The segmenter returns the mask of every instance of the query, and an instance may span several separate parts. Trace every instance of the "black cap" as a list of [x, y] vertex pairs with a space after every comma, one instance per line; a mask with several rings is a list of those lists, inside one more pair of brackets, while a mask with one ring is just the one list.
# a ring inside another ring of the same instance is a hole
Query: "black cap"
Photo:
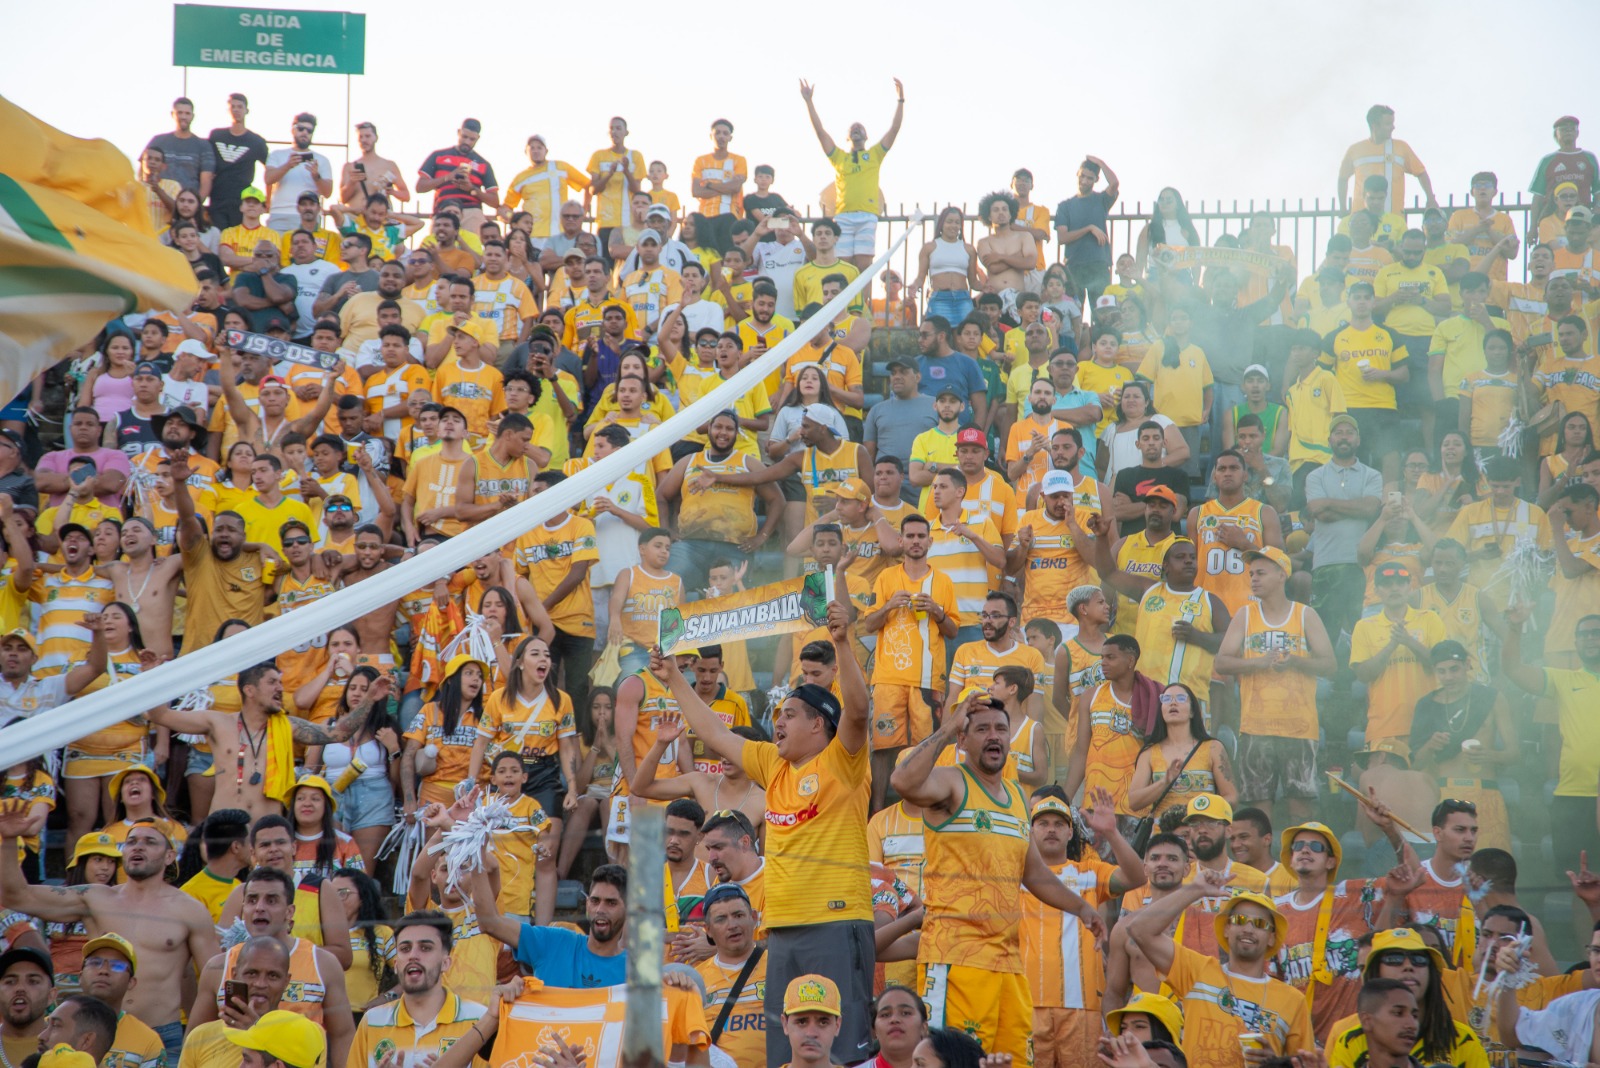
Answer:
[[827, 719], [837, 732], [842, 714], [842, 707], [837, 697], [829, 690], [814, 684], [806, 683], [794, 690], [788, 695], [801, 701], [815, 709]]
[[1468, 651], [1460, 642], [1447, 639], [1436, 644], [1431, 651], [1431, 663], [1436, 666], [1448, 661], [1458, 661], [1470, 663], [1470, 656]]
[[948, 395], [954, 397], [959, 400], [965, 401], [966, 399], [960, 391], [954, 385], [946, 385], [939, 388], [935, 394], [935, 399]]
[[913, 370], [920, 370], [919, 366], [914, 360], [904, 357], [896, 357], [887, 361], [885, 366], [887, 371], [892, 371], [898, 367]]
[[314, 114], [307, 112], [301, 112], [295, 116], [293, 120], [295, 124], [307, 124], [313, 127], [317, 127], [317, 119]]
[[4, 440], [10, 444], [20, 452], [23, 448], [23, 442], [20, 434], [9, 428], [0, 428], [0, 439]]
[[40, 968], [47, 974], [54, 976], [53, 963], [51, 957], [43, 951], [30, 946], [15, 946], [0, 955], [0, 976], [4, 976], [17, 963], [30, 963]]
[[156, 415], [151, 418], [152, 428], [158, 439], [162, 436], [164, 426], [169, 419], [175, 418], [190, 427], [194, 433], [190, 444], [197, 450], [204, 450], [208, 436], [208, 430], [199, 420], [193, 410], [187, 406], [180, 406], [170, 412]]
[[88, 528], [81, 524], [77, 523], [67, 523], [60, 527], [58, 533], [59, 540], [64, 542], [65, 538], [74, 531], [82, 533], [86, 538], [92, 540], [93, 534]]

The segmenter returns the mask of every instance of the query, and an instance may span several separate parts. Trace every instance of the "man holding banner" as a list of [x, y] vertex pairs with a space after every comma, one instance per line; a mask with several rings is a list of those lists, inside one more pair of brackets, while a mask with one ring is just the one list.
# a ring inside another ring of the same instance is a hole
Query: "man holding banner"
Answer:
[[[793, 978], [817, 970], [839, 985], [843, 1008], [842, 1026], [833, 1044], [833, 1064], [857, 1063], [867, 1055], [874, 965], [873, 919], [866, 836], [870, 765], [867, 682], [850, 649], [847, 580], [841, 575], [825, 618], [839, 665], [840, 700], [820, 687], [805, 684], [789, 694], [773, 716], [773, 743], [749, 741], [734, 734], [698, 695], [671, 658], [654, 649], [650, 671], [667, 684], [685, 720], [712, 751], [737, 764], [767, 793], [767, 821], [764, 925], [768, 936], [766, 1008], [769, 1019], [782, 1015], [782, 993]], [[791, 1059], [788, 1039], [779, 1028], [767, 1031], [768, 1064], [785, 1064]]]

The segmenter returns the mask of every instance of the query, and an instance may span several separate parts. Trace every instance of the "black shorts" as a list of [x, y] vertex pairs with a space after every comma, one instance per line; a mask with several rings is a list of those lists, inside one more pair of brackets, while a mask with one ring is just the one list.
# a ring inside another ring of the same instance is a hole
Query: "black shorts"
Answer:
[[1261, 735], [1239, 734], [1235, 766], [1240, 803], [1267, 803], [1279, 799], [1315, 799], [1318, 795], [1316, 756], [1316, 742], [1312, 740]]
[[524, 758], [524, 768], [528, 777], [522, 789], [523, 794], [534, 799], [543, 809], [546, 815], [559, 819], [563, 811], [561, 806], [566, 791], [558, 756], [544, 757]]
[[1364, 464], [1380, 469], [1383, 457], [1394, 454], [1399, 447], [1399, 413], [1393, 408], [1350, 408], [1347, 413], [1357, 420], [1361, 440], [1358, 455]]
[[798, 474], [793, 474], [778, 480], [778, 487], [783, 497], [786, 502], [805, 502], [807, 498], [803, 482]]

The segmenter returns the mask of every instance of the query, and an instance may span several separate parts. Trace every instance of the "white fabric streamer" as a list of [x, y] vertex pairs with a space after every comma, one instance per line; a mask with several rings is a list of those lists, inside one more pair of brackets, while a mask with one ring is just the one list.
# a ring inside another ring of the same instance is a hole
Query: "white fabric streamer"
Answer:
[[0, 730], [0, 742], [11, 761], [21, 762], [128, 719], [130, 711], [157, 707], [186, 692], [235, 674], [242, 665], [262, 662], [305, 641], [308, 634], [323, 634], [461, 569], [574, 506], [663, 451], [725, 409], [784, 364], [833, 321], [899, 251], [924, 217], [919, 212], [891, 247], [818, 312], [772, 349], [652, 430], [557, 485], [392, 568], [379, 577], [348, 586], [313, 603], [139, 675], [114, 688], [100, 690]]
[[1488, 589], [1504, 584], [1509, 586], [1508, 608], [1519, 604], [1534, 605], [1543, 591], [1547, 588], [1554, 571], [1554, 554], [1540, 550], [1534, 535], [1522, 533], [1486, 585]]
[[415, 862], [420, 855], [425, 842], [424, 830], [419, 821], [403, 819], [392, 827], [380, 846], [376, 857], [381, 860], [393, 855], [395, 859], [395, 870], [391, 887], [393, 892], [403, 898], [408, 893], [411, 877]]
[[1504, 456], [1515, 459], [1520, 457], [1523, 434], [1527, 426], [1513, 414], [1498, 436], [1496, 444]]
[[536, 829], [527, 822], [514, 816], [508, 804], [497, 795], [490, 797], [474, 809], [471, 814], [443, 833], [440, 842], [429, 849], [431, 853], [443, 852], [446, 860], [447, 888], [453, 891], [459, 890], [461, 875], [481, 870], [482, 856], [495, 834], [511, 832], [531, 832]]
[[225, 927], [219, 924], [216, 928], [222, 950], [225, 951], [246, 941], [251, 935], [242, 918], [236, 918], [232, 924]]

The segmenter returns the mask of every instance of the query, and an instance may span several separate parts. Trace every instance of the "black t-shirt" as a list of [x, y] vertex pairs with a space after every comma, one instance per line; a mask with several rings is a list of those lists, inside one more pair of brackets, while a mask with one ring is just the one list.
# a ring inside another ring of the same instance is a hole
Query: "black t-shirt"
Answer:
[[[491, 165], [475, 151], [461, 152], [459, 145], [431, 152], [420, 168], [421, 173], [433, 178], [449, 175], [464, 164], [468, 166], [471, 189], [480, 191], [499, 187]], [[454, 204], [463, 210], [480, 207], [480, 201], [468, 190], [451, 182], [435, 189], [434, 212], [442, 207]]]
[[115, 433], [116, 447], [125, 453], [130, 462], [136, 459], [148, 449], [160, 443], [152, 424], [152, 418], [138, 416], [132, 408], [118, 412]]
[[780, 196], [774, 193], [764, 194], [746, 194], [743, 200], [746, 216], [758, 221], [762, 218], [771, 217], [776, 211], [789, 209], [788, 203]]
[[[233, 288], [237, 290], [241, 289], [263, 299], [267, 297], [263, 276], [254, 271], [244, 270], [237, 273], [232, 282]], [[250, 321], [252, 331], [259, 333], [265, 332], [268, 322], [274, 318], [283, 318], [286, 313], [277, 307], [270, 307], [255, 311], [239, 309]], [[293, 293], [298, 293], [298, 282], [293, 276], [274, 271], [273, 277], [276, 282], [286, 287]]]
[[38, 493], [31, 475], [28, 471], [20, 468], [12, 472], [0, 476], [0, 493], [9, 495], [17, 507], [38, 509], [39, 505]]
[[[1166, 486], [1186, 502], [1190, 490], [1188, 478], [1178, 469], [1167, 467], [1150, 467], [1140, 466], [1124, 469], [1117, 474], [1113, 489], [1114, 494], [1123, 494], [1136, 502], [1146, 487], [1151, 484]], [[1145, 530], [1145, 518], [1141, 515], [1136, 519], [1119, 521], [1119, 531], [1124, 536]], [[1181, 527], [1185, 515], [1179, 513], [1176, 523]]]
[[1446, 733], [1450, 740], [1434, 759], [1442, 761], [1452, 759], [1459, 754], [1462, 741], [1475, 736], [1493, 711], [1498, 691], [1490, 687], [1475, 683], [1470, 685], [1466, 698], [1463, 702], [1446, 704], [1438, 699], [1437, 690], [1418, 700], [1415, 706], [1409, 742], [1413, 754], [1425, 745], [1434, 733]]
[[231, 205], [236, 204], [243, 190], [254, 183], [256, 164], [265, 165], [268, 149], [266, 141], [258, 134], [247, 129], [243, 134], [235, 135], [228, 126], [212, 130], [208, 136], [216, 156], [216, 168], [211, 193], [212, 203]]

